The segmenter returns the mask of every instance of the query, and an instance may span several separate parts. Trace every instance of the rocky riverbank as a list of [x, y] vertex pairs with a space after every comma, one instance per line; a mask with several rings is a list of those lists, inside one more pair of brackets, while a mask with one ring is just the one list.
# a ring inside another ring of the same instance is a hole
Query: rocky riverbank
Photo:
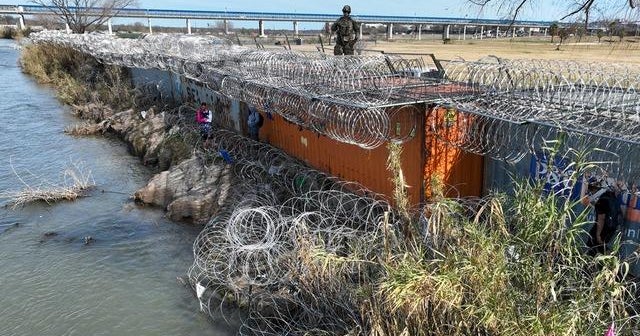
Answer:
[[135, 200], [142, 203], [161, 207], [167, 211], [167, 216], [173, 220], [181, 221], [185, 220], [200, 224], [206, 223], [210, 217], [217, 213], [224, 204], [229, 188], [235, 180], [229, 166], [208, 161], [203, 154], [198, 135], [192, 125], [181, 123], [174, 113], [176, 109], [159, 112], [153, 107], [140, 111], [130, 109], [120, 112], [114, 112], [108, 107], [95, 104], [87, 104], [73, 107], [73, 113], [80, 118], [94, 122], [93, 126], [84, 126], [99, 132], [116, 135], [128, 144], [132, 154], [140, 157], [144, 164], [156, 167], [160, 172], [153, 177], [146, 186], [137, 191], [134, 195]]

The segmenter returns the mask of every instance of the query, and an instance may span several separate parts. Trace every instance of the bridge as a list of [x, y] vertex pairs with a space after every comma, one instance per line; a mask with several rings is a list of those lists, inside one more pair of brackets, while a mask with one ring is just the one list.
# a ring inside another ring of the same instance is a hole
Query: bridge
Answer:
[[[113, 10], [115, 18], [146, 18], [151, 28], [151, 19], [186, 19], [187, 31], [191, 32], [191, 20], [223, 20], [226, 24], [227, 20], [242, 21], [258, 21], [260, 36], [264, 35], [264, 21], [293, 22], [294, 34], [298, 35], [298, 22], [332, 22], [339, 18], [339, 14], [284, 13], [260, 12], [216, 11], [184, 10], [152, 9], [124, 8], [117, 8]], [[418, 16], [402, 16], [362, 15], [351, 15], [357, 22], [368, 24], [385, 24], [387, 28], [387, 34], [389, 38], [393, 38], [393, 24], [410, 25], [415, 25], [419, 35], [422, 30], [422, 25], [443, 25], [445, 29], [445, 39], [448, 35], [450, 26], [485, 26], [495, 27], [498, 32], [501, 26], [512, 28], [515, 35], [515, 27], [545, 29], [552, 24], [547, 21], [518, 21], [495, 19], [434, 17]], [[21, 19], [21, 26], [24, 27], [24, 15], [56, 15], [53, 7], [34, 5], [0, 5], [0, 14], [9, 15], [19, 15]], [[101, 8], [77, 8], [88, 15], [102, 13]]]

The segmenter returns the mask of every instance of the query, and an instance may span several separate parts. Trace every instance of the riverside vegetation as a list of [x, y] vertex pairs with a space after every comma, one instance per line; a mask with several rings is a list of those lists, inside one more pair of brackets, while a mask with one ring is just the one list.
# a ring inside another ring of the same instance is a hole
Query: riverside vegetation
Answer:
[[[542, 185], [531, 181], [515, 182], [512, 195], [492, 194], [480, 200], [459, 200], [445, 198], [436, 179], [432, 198], [417, 214], [409, 211], [402, 200], [404, 187], [401, 175], [395, 178], [397, 203], [402, 205], [403, 228], [392, 228], [373, 240], [355, 240], [339, 254], [324, 251], [321, 243], [311, 244], [294, 258], [305, 267], [289, 270], [289, 277], [300, 280], [299, 285], [316, 317], [311, 325], [297, 326], [292, 334], [305, 335], [561, 335], [601, 335], [614, 321], [620, 335], [637, 335], [638, 324], [636, 283], [629, 273], [629, 260], [618, 259], [619, 239], [609, 254], [592, 257], [585, 254], [582, 236], [590, 224], [586, 219], [587, 212], [575, 212], [577, 202], [556, 193], [545, 192]], [[201, 171], [209, 161], [200, 154], [199, 135], [181, 116], [180, 109], [161, 107], [166, 110], [159, 114], [132, 86], [124, 70], [99, 64], [92, 58], [66, 48], [50, 45], [31, 45], [22, 49], [22, 68], [43, 83], [54, 85], [61, 101], [73, 106], [76, 115], [91, 122], [86, 132], [69, 130], [73, 134], [108, 132], [117, 134], [129, 143], [134, 154], [165, 171], [156, 176], [154, 188], [143, 188], [137, 198], [169, 209], [182, 196], [182, 205], [196, 199], [201, 202], [171, 209], [169, 216], [175, 219], [190, 218], [197, 222], [205, 222], [225, 205], [220, 185], [237, 183], [232, 172], [224, 167], [207, 167], [213, 173], [189, 174], [190, 169]], [[585, 171], [596, 168], [586, 163], [577, 164], [571, 178], [575, 182]], [[398, 160], [392, 155], [389, 164], [391, 170], [398, 173]], [[284, 333], [286, 326], [274, 326], [271, 334]], [[287, 292], [287, 288], [273, 288], [274, 292]], [[148, 112], [144, 118], [138, 113], [142, 108]], [[364, 256], [357, 251], [376, 251]]]
[[[72, 135], [111, 134], [119, 137], [125, 141], [134, 155], [140, 156], [145, 164], [163, 171], [173, 167], [175, 172], [203, 172], [206, 160], [194, 155], [202, 146], [199, 133], [193, 119], [193, 112], [184, 106], [176, 106], [153, 100], [150, 95], [133, 87], [126, 69], [102, 65], [91, 57], [68, 48], [51, 45], [27, 45], [22, 49], [21, 64], [23, 71], [33, 76], [41, 83], [53, 86], [62, 102], [71, 106], [72, 113], [84, 121], [65, 128], [65, 132]], [[169, 217], [175, 220], [187, 219], [199, 223], [206, 222], [219, 206], [215, 200], [219, 197], [221, 188], [215, 182], [219, 177], [232, 184], [233, 180], [226, 179], [227, 171], [223, 169], [214, 179], [203, 174], [174, 174], [172, 179], [153, 178], [150, 186], [136, 193], [135, 198], [141, 202], [161, 206], [168, 210]], [[207, 200], [199, 203], [189, 202], [191, 198]]]

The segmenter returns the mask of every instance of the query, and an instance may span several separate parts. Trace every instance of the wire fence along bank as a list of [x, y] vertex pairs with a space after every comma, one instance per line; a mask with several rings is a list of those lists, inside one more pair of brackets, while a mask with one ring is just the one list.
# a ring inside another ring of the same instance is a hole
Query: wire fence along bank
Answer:
[[[504, 320], [520, 325], [530, 317], [534, 325], [539, 324], [540, 306], [522, 303], [546, 298], [554, 310], [568, 313], [547, 323], [561, 325], [582, 317], [592, 316], [585, 310], [568, 311], [556, 302], [595, 307], [594, 316], [606, 315], [601, 308], [613, 300], [594, 306], [589, 299], [573, 300], [573, 296], [588, 292], [582, 286], [585, 280], [583, 263], [564, 265], [578, 254], [573, 246], [565, 259], [557, 256], [557, 243], [567, 231], [567, 215], [558, 211], [553, 200], [548, 205], [549, 211], [539, 209], [539, 191], [532, 197], [523, 197], [522, 207], [506, 211], [485, 201], [443, 202], [451, 211], [425, 207], [416, 220], [421, 230], [410, 240], [405, 235], [406, 217], [398, 214], [383, 198], [354, 183], [344, 182], [308, 167], [271, 146], [250, 140], [230, 131], [216, 129], [201, 155], [204, 161], [215, 160], [232, 165], [235, 172], [244, 182], [229, 190], [231, 200], [226, 210], [212, 218], [193, 243], [194, 262], [189, 271], [189, 279], [204, 310], [212, 314], [232, 303], [247, 308], [248, 314], [243, 320], [240, 335], [370, 334], [372, 317], [365, 314], [380, 310], [375, 304], [394, 306], [376, 320], [382, 324], [395, 318], [405, 324], [419, 308], [426, 318], [415, 323], [417, 334], [426, 327], [444, 328], [440, 334], [453, 334], [449, 328], [464, 328], [462, 334], [490, 334], [486, 329]], [[550, 134], [563, 143], [563, 136], [584, 135], [634, 145], [627, 139], [566, 127], [572, 120], [555, 120], [556, 124], [524, 117], [527, 104], [522, 104], [522, 115], [508, 116], [501, 110], [492, 110], [490, 103], [502, 95], [492, 92], [492, 85], [510, 95], [509, 86], [496, 86], [505, 79], [496, 75], [494, 81], [482, 81], [471, 75], [470, 63], [460, 62], [455, 78], [458, 95], [440, 95], [441, 103], [455, 103], [461, 112], [446, 113], [430, 125], [442, 140], [469, 150], [517, 160], [517, 151], [536, 150], [537, 138], [544, 140], [548, 135], [539, 128], [548, 124]], [[193, 43], [201, 40], [203, 51], [212, 46], [222, 54], [239, 48], [211, 38], [158, 36], [123, 43], [110, 37], [36, 34], [36, 40], [63, 44], [89, 52], [103, 60], [116, 54], [119, 62], [109, 59], [110, 64], [131, 65], [146, 58], [139, 45], [147, 43], [157, 48], [148, 55], [173, 70], [197, 79], [188, 69], [202, 67], [199, 59], [186, 60], [182, 55], [207, 55]], [[275, 80], [264, 73], [278, 73], [274, 66], [281, 66], [283, 73], [296, 66], [267, 60], [264, 68], [252, 68], [239, 59], [225, 55], [216, 69], [231, 69], [237, 73], [262, 74], [254, 77], [223, 75], [213, 70], [199, 74], [221, 79], [203, 83], [230, 97], [271, 104], [285, 92], [292, 99], [309, 99], [309, 106], [299, 105], [301, 119], [316, 112], [315, 105], [337, 106], [331, 116], [318, 115], [313, 118], [347, 119], [353, 117], [340, 109], [362, 108], [342, 103], [336, 95], [325, 99], [308, 94], [302, 84], [297, 93], [280, 82], [277, 87], [265, 84]], [[382, 259], [395, 259], [400, 263], [397, 280], [408, 284], [397, 303], [373, 295], [376, 282], [386, 271]], [[460, 309], [450, 304], [463, 303], [468, 290], [457, 291], [483, 276], [488, 278], [487, 286], [479, 286], [476, 298], [486, 297], [501, 284], [509, 284], [507, 294], [532, 294], [519, 296], [490, 296], [470, 315], [465, 314], [473, 306], [459, 304]], [[451, 263], [452, 277], [445, 274], [432, 283], [431, 271], [441, 270], [437, 263], [457, 259], [444, 257], [436, 249], [444, 250], [448, 243], [451, 251], [468, 247], [469, 263]], [[512, 235], [508, 230], [515, 218], [521, 221], [522, 234], [531, 236], [532, 244], [516, 235], [508, 239], [493, 239]], [[567, 271], [574, 271], [577, 285], [566, 289], [556, 297], [555, 284], [564, 282]], [[550, 272], [538, 293], [521, 284], [538, 282], [531, 276], [543, 270]], [[617, 271], [594, 278], [611, 283], [611, 296], [623, 296], [616, 283]], [[90, 44], [104, 43], [121, 47], [130, 42], [131, 48], [109, 53]], [[470, 230], [484, 225], [461, 225], [471, 218], [479, 221], [486, 216], [486, 233]], [[407, 240], [418, 250], [411, 254], [408, 249], [390, 251]], [[389, 140], [379, 128], [374, 130], [358, 125], [370, 134]], [[349, 64], [358, 58], [328, 58], [329, 62]], [[486, 313], [502, 306], [510, 307], [487, 320]], [[495, 270], [506, 270], [516, 266], [510, 274], [494, 278]], [[478, 73], [491, 74], [493, 70], [479, 62]], [[488, 267], [469, 272], [478, 263], [479, 257], [490, 262], [481, 264]], [[449, 288], [452, 299], [438, 299], [439, 295]], [[235, 57], [251, 55], [251, 51], [239, 49]], [[416, 289], [431, 297], [422, 302]], [[538, 99], [553, 107], [558, 100]], [[532, 312], [523, 319], [521, 309], [531, 308]], [[509, 125], [514, 131], [505, 135], [503, 125]], [[519, 125], [532, 131], [516, 133]], [[590, 285], [596, 293], [602, 293], [602, 287]], [[517, 303], [513, 309], [505, 303], [514, 299]], [[430, 266], [416, 275], [417, 266]], [[532, 140], [519, 146], [513, 140]], [[460, 132], [449, 132], [459, 122]], [[451, 278], [467, 281], [452, 285]], [[492, 212], [483, 214], [480, 208], [491, 208]], [[412, 308], [405, 314], [398, 311], [405, 307]], [[558, 230], [548, 230], [550, 221]], [[445, 232], [447, 221], [451, 221], [449, 232]], [[546, 258], [553, 267], [541, 263]], [[185, 122], [177, 117], [171, 123]], [[488, 311], [486, 303], [495, 304]], [[506, 319], [502, 313], [515, 315]], [[519, 250], [517, 244], [529, 248]], [[465, 323], [480, 325], [468, 327]]]
[[449, 142], [472, 152], [516, 163], [528, 154], [538, 155], [547, 141], [554, 140], [563, 152], [570, 148], [577, 149], [598, 149], [589, 153], [589, 161], [600, 162], [612, 176], [635, 178], [639, 177], [636, 161], [640, 152], [640, 72], [637, 67], [627, 65], [568, 61], [506, 60], [491, 56], [475, 62], [456, 60], [447, 63], [447, 78], [452, 81], [465, 84], [468, 94], [448, 98], [459, 112], [454, 119], [461, 132], [454, 137], [448, 136]]
[[[509, 161], [516, 162], [529, 154], [537, 155], [543, 140], [562, 140], [571, 148], [575, 144], [593, 144], [602, 150], [593, 160], [606, 159], [618, 174], [627, 174], [634, 170], [632, 163], [640, 143], [640, 98], [638, 94], [640, 70], [628, 65], [563, 61], [511, 60], [489, 57], [472, 62], [459, 59], [443, 62], [443, 70], [435, 77], [421, 57], [406, 59], [398, 55], [380, 54], [361, 56], [331, 56], [321, 53], [306, 53], [287, 50], [254, 49], [235, 45], [224, 39], [208, 36], [153, 34], [140, 39], [124, 39], [102, 34], [76, 35], [47, 31], [31, 35], [34, 42], [64, 45], [89, 54], [105, 63], [128, 67], [166, 70], [192, 79], [229, 98], [241, 100], [260, 108], [280, 115], [287, 120], [336, 140], [366, 148], [375, 148], [388, 141], [401, 142], [411, 138], [394, 134], [394, 108], [422, 102], [445, 106], [455, 111], [446, 122], [458, 126], [457, 134], [450, 143], [471, 152]], [[442, 140], [451, 138], [449, 128], [427, 124]], [[408, 129], [421, 129], [420, 118], [411, 118], [416, 125]], [[417, 108], [410, 112], [417, 115], [424, 111]]]
[[[356, 306], [348, 296], [339, 297], [338, 293], [349, 294], [352, 283], [339, 276], [330, 281], [306, 272], [323, 272], [305, 258], [322, 255], [328, 258], [344, 258], [344, 270], [325, 270], [364, 277], [371, 264], [365, 260], [373, 260], [383, 246], [384, 232], [397, 237], [400, 219], [387, 200], [355, 183], [345, 182], [305, 166], [272, 146], [251, 140], [226, 130], [214, 130], [207, 150], [214, 153], [214, 160], [230, 164], [243, 182], [232, 190], [231, 200], [223, 212], [213, 217], [194, 242], [194, 262], [189, 271], [190, 282], [197, 294], [203, 310], [213, 316], [227, 313], [227, 304], [239, 305], [247, 309], [248, 316], [243, 320], [240, 335], [277, 335], [290, 332], [294, 334], [310, 330], [345, 330], [354, 326], [349, 319], [359, 315], [358, 311], [348, 311]], [[333, 290], [337, 296], [327, 294], [326, 290]], [[320, 321], [317, 317], [320, 312], [324, 317]]]
[[74, 35], [48, 31], [31, 36], [35, 43], [50, 43], [66, 46], [91, 55], [104, 63], [127, 67], [166, 70], [202, 83], [210, 89], [228, 97], [277, 113], [288, 120], [342, 142], [354, 144], [366, 148], [374, 148], [389, 140], [401, 141], [392, 137], [390, 117], [383, 106], [389, 103], [400, 88], [410, 84], [410, 78], [397, 75], [424, 66], [419, 59], [407, 60], [397, 56], [378, 55], [370, 56], [334, 57], [319, 53], [305, 53], [290, 51], [261, 50], [233, 45], [227, 40], [208, 36], [176, 35], [149, 35], [142, 39], [122, 39], [102, 34]]

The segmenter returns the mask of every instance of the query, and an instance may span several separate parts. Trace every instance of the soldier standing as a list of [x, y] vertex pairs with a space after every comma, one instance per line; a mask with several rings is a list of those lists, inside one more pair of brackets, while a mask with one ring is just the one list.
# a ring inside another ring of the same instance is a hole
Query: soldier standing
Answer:
[[334, 55], [354, 55], [354, 46], [358, 39], [360, 29], [360, 25], [350, 17], [351, 9], [349, 5], [345, 5], [342, 10], [343, 14], [344, 15], [331, 25], [331, 31], [336, 33], [336, 44], [334, 48]]

